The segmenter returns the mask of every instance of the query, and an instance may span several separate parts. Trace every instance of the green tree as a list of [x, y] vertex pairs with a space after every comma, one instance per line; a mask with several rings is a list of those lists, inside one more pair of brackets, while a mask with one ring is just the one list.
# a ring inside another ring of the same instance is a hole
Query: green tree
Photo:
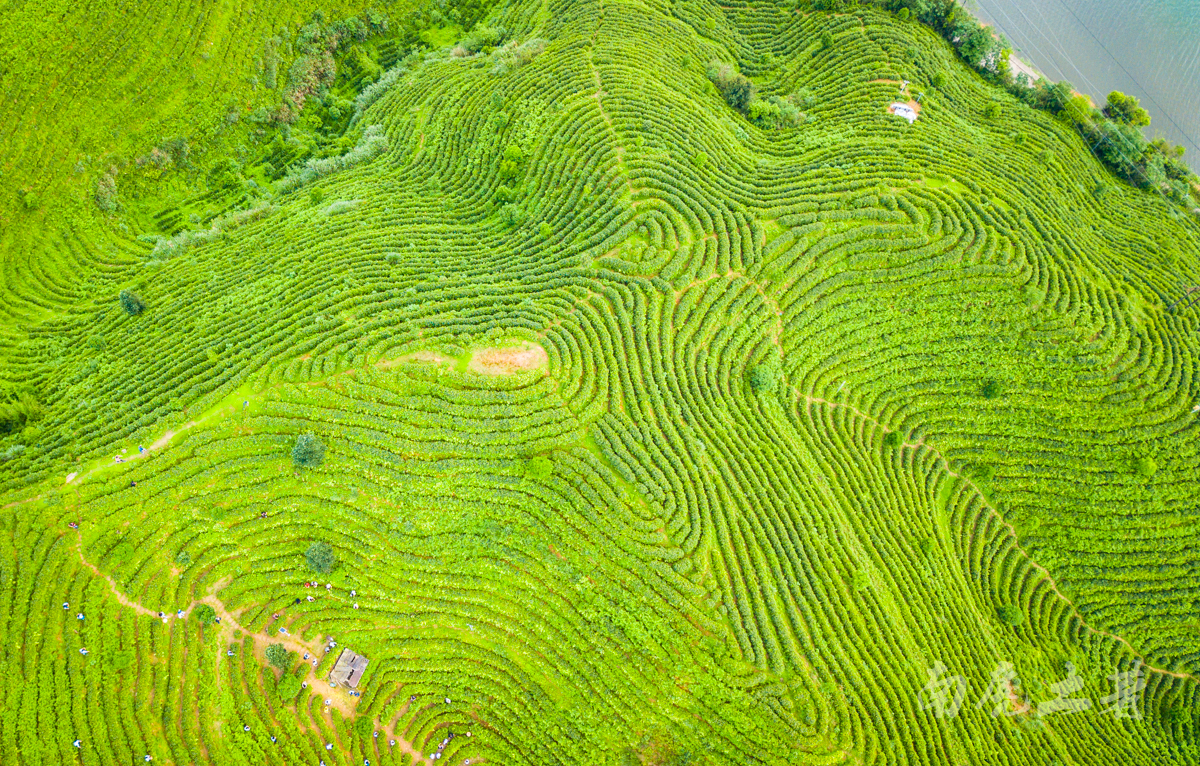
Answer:
[[325, 447], [313, 434], [302, 434], [298, 438], [292, 452], [292, 459], [295, 467], [314, 467], [320, 465], [324, 457]]
[[549, 478], [553, 472], [553, 464], [551, 460], [544, 456], [535, 456], [526, 461], [524, 467], [524, 473], [526, 478], [537, 480], [543, 480]]
[[210, 625], [216, 623], [217, 615], [215, 609], [211, 606], [207, 604], [198, 604], [193, 611], [193, 616], [203, 625]]
[[1148, 478], [1154, 475], [1158, 468], [1155, 460], [1149, 456], [1140, 456], [1134, 460], [1134, 470], [1141, 476]]
[[746, 112], [755, 94], [755, 89], [753, 83], [743, 75], [739, 73], [729, 64], [713, 61], [708, 68], [707, 75], [730, 106], [739, 111]]
[[[276, 687], [277, 693], [281, 700], [286, 701], [290, 701], [298, 695], [302, 687], [302, 680], [298, 674], [292, 674], [288, 673], [282, 677]], [[304, 668], [300, 668], [302, 673]]]
[[271, 666], [286, 673], [289, 669], [292, 663], [292, 653], [287, 650], [282, 643], [276, 643], [268, 646], [265, 651], [265, 655], [268, 662]]
[[127, 289], [120, 291], [118, 298], [122, 308], [128, 315], [133, 316], [139, 315], [145, 310], [146, 305], [142, 299], [138, 295]]
[[826, 30], [821, 33], [820, 38], [821, 49], [830, 49], [834, 44], [834, 38], [830, 31]]
[[780, 375], [779, 364], [773, 360], [754, 365], [748, 372], [748, 381], [752, 390], [757, 393], [771, 393], [778, 387]]
[[1024, 620], [1024, 614], [1016, 606], [1009, 604], [1001, 605], [997, 610], [997, 615], [1000, 621], [1006, 625], [1015, 626], [1020, 625]]
[[336, 560], [332, 546], [325, 541], [316, 541], [311, 543], [305, 554], [307, 564], [311, 570], [323, 574], [330, 572], [336, 564]]
[[1106, 105], [1103, 110], [1104, 114], [1111, 119], [1117, 120], [1126, 124], [1140, 127], [1149, 125], [1151, 121], [1149, 114], [1145, 109], [1140, 107], [1140, 102], [1138, 98], [1118, 91], [1113, 91], [1108, 94]]

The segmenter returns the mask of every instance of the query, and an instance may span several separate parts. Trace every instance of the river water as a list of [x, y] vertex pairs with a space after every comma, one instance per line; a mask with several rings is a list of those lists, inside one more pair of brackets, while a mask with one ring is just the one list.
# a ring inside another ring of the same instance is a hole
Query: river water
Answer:
[[1118, 90], [1138, 97], [1153, 119], [1146, 133], [1148, 137], [1162, 136], [1188, 149], [1186, 160], [1196, 169], [1200, 164], [1200, 0], [971, 0], [967, 7], [982, 20], [991, 24], [1008, 38], [1020, 58], [1031, 63], [1053, 80], [1067, 80], [1102, 104], [1108, 92]]

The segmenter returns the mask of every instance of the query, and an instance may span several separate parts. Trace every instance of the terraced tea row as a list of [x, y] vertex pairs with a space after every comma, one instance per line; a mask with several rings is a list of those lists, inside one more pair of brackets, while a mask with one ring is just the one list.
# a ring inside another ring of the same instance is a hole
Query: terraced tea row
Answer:
[[[544, 53], [501, 75], [492, 55], [437, 52], [407, 63], [354, 128], [387, 139], [380, 154], [276, 195], [268, 212], [165, 259], [120, 230], [69, 239], [77, 266], [113, 288], [144, 268], [146, 312], [129, 318], [109, 298], [33, 328], [12, 353], [14, 376], [35, 383], [47, 407], [38, 444], [8, 462], [9, 546], [30, 553], [1, 591], [10, 636], [3, 660], [35, 679], [2, 692], [25, 717], [0, 729], [6, 760], [53, 763], [18, 747], [32, 737], [67, 755], [75, 732], [99, 730], [84, 762], [120, 763], [145, 751], [170, 762], [403, 762], [409, 752], [454, 763], [708, 762], [1147, 763], [1196, 758], [1198, 539], [1194, 501], [1196, 318], [1178, 299], [1195, 279], [1198, 232], [1155, 198], [1124, 188], [1097, 199], [1088, 190], [1106, 174], [1071, 130], [985, 85], [926, 29], [869, 9], [839, 15], [748, 5], [585, 3], [509, 6], [487, 20], [512, 42], [547, 39]], [[292, 702], [261, 658], [282, 625], [320, 661], [328, 636], [372, 659], [360, 698], [326, 686], [327, 658]], [[712, 60], [735, 61], [763, 93], [786, 96], [805, 87], [815, 100], [800, 125], [766, 130], [728, 107], [704, 72]], [[970, 689], [961, 711], [937, 716], [922, 691], [939, 665]], [[1105, 711], [1114, 676], [1143, 672], [1135, 719]], [[241, 628], [158, 618], [208, 599]], [[298, 436], [312, 432], [326, 447], [320, 467], [296, 469], [289, 456]], [[303, 554], [314, 540], [331, 544], [341, 564], [329, 577], [308, 572]], [[1091, 712], [1051, 716], [1050, 711], [1074, 672]], [[923, 100], [914, 125], [886, 112], [904, 79]], [[85, 689], [68, 720], [52, 714], [79, 668]], [[34, 609], [58, 600], [87, 604], [86, 620]], [[985, 688], [1002, 662], [1023, 680]], [[28, 309], [18, 290], [4, 295], [14, 316]], [[1003, 121], [980, 117], [990, 102], [1001, 103]], [[153, 613], [138, 617], [112, 590]], [[169, 428], [178, 434], [133, 460]]]

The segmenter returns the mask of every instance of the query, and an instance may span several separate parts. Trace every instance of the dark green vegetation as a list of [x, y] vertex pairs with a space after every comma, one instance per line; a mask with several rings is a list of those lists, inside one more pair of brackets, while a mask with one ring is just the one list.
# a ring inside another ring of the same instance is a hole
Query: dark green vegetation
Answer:
[[325, 452], [324, 444], [312, 434], [301, 434], [297, 439], [291, 453], [293, 464], [297, 467], [315, 467], [320, 465], [324, 458]]
[[[1181, 159], [1185, 149], [1171, 145], [1163, 139], [1148, 140], [1138, 128], [1150, 125], [1150, 115], [1140, 106], [1137, 98], [1116, 91], [1110, 93], [1103, 109], [1096, 109], [1088, 98], [1077, 93], [1069, 82], [1052, 83], [1040, 80], [1032, 85], [1024, 73], [1013, 77], [1006, 41], [975, 19], [959, 0], [880, 0], [879, 4], [898, 13], [902, 18], [920, 21], [937, 32], [955, 48], [962, 60], [978, 71], [987, 80], [1002, 86], [1025, 103], [1056, 115], [1079, 131], [1099, 159], [1119, 176], [1141, 188], [1152, 189], [1179, 205], [1190, 208], [1200, 204], [1200, 181]], [[846, 0], [810, 0], [815, 8], [854, 6]], [[987, 105], [984, 115], [993, 118], [1000, 114], [995, 105]]]
[[323, 574], [329, 573], [333, 568], [336, 562], [335, 555], [332, 546], [323, 541], [312, 542], [305, 554], [306, 561], [310, 570]]
[[[64, 98], [51, 126], [34, 119], [80, 59], [31, 34], [47, 22], [15, 13], [4, 33], [16, 103], [38, 113], [5, 122], [6, 174], [0, 304], [0, 625], [1, 764], [299, 764], [686, 764], [1190, 764], [1200, 759], [1198, 450], [1200, 227], [1170, 199], [1120, 181], [1092, 155], [1079, 129], [986, 80], [927, 25], [845, 3], [838, 14], [777, 4], [516, 1], [499, 6], [310, 10], [186, 11], [168, 34], [154, 6], [79, 10], [81, 27], [142, 40], [78, 70], [84, 99]], [[918, 697], [937, 662], [969, 683], [962, 711], [939, 719]], [[1131, 720], [1104, 711], [1112, 674], [1141, 667], [1147, 679]], [[371, 658], [357, 697], [323, 683], [343, 647]], [[1093, 711], [1038, 717], [1070, 665]], [[977, 703], [1000, 662], [1021, 677], [999, 718]], [[906, 79], [922, 110], [914, 125], [886, 111]], [[131, 52], [155, 73], [140, 92], [122, 73]], [[141, 314], [123, 309], [121, 290], [144, 297]]]
[[265, 652], [265, 656], [269, 664], [273, 667], [286, 673], [290, 668], [293, 662], [293, 659], [290, 653], [282, 644], [277, 643], [267, 646]]

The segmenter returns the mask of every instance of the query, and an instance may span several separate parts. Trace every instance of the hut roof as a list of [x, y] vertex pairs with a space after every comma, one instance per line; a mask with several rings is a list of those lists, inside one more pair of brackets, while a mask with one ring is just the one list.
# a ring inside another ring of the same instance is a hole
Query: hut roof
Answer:
[[343, 649], [329, 676], [331, 681], [338, 684], [343, 684], [352, 688], [356, 687], [364, 672], [368, 662], [366, 658], [348, 649]]

